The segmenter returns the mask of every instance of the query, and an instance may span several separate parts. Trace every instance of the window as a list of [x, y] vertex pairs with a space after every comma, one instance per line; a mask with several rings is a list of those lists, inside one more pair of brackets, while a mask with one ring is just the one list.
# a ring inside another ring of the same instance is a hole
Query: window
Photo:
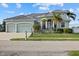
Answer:
[[61, 27], [65, 27], [65, 23], [63, 21], [61, 24]]

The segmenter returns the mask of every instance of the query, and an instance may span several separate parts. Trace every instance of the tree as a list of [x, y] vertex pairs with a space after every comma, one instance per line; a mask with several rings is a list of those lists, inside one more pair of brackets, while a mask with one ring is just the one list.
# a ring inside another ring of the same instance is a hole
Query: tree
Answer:
[[3, 28], [1, 23], [0, 26], [0, 32], [2, 32]]
[[2, 24], [0, 24], [0, 32], [5, 32], [5, 23], [4, 20]]
[[74, 21], [76, 17], [76, 13], [75, 15], [74, 13], [67, 10], [67, 13], [66, 13], [68, 17], [72, 18]]
[[61, 22], [62, 21], [61, 14], [62, 13], [57, 12], [53, 12], [53, 17], [52, 21], [54, 21], [55, 30], [57, 31], [57, 23]]
[[3, 30], [5, 33], [6, 28], [5, 27], [6, 25], [4, 20], [2, 26], [3, 26]]
[[40, 26], [39, 22], [35, 21], [33, 26], [34, 32], [39, 32], [40, 30]]

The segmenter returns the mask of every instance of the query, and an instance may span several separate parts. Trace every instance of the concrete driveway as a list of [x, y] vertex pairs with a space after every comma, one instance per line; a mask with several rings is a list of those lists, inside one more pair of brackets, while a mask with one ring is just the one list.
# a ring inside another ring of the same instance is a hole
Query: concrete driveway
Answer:
[[0, 40], [9, 40], [13, 38], [25, 38], [25, 33], [12, 33], [0, 32]]

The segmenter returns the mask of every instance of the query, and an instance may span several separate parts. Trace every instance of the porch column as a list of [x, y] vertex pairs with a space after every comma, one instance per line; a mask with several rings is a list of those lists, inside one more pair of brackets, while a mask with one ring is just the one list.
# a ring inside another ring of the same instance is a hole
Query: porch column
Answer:
[[57, 28], [60, 28], [60, 23], [58, 21], [57, 26]]
[[43, 25], [41, 20], [40, 25], [41, 25], [41, 29], [42, 29], [42, 25]]
[[53, 22], [53, 30], [54, 28], [54, 20]]
[[47, 21], [45, 21], [45, 26], [47, 30]]
[[59, 28], [61, 28], [61, 23], [59, 23]]
[[15, 23], [15, 32], [17, 32], [17, 23]]

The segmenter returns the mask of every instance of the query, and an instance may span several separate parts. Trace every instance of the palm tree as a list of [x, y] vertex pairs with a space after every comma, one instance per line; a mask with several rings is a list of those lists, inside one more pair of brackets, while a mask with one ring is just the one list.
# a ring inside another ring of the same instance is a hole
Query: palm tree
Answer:
[[57, 24], [62, 21], [61, 14], [62, 13], [57, 12], [53, 12], [53, 17], [52, 21], [54, 21], [55, 30], [57, 31]]
[[74, 13], [67, 10], [67, 13], [66, 13], [68, 17], [72, 18], [74, 21], [76, 17], [76, 13], [75, 15]]
[[[53, 17], [52, 22], [53, 20], [55, 25], [55, 29], [57, 32], [57, 26], [56, 28], [57, 24], [58, 23], [62, 21], [61, 14], [61, 12], [53, 12]], [[68, 17], [73, 19], [74, 21], [76, 17], [76, 13], [75, 15], [74, 13], [69, 11], [68, 9], [66, 13]]]
[[[73, 19], [74, 21], [76, 17], [76, 13], [75, 15], [74, 13], [69, 11], [68, 9], [66, 13], [68, 17]], [[67, 29], [64, 28], [64, 33], [65, 33]]]

